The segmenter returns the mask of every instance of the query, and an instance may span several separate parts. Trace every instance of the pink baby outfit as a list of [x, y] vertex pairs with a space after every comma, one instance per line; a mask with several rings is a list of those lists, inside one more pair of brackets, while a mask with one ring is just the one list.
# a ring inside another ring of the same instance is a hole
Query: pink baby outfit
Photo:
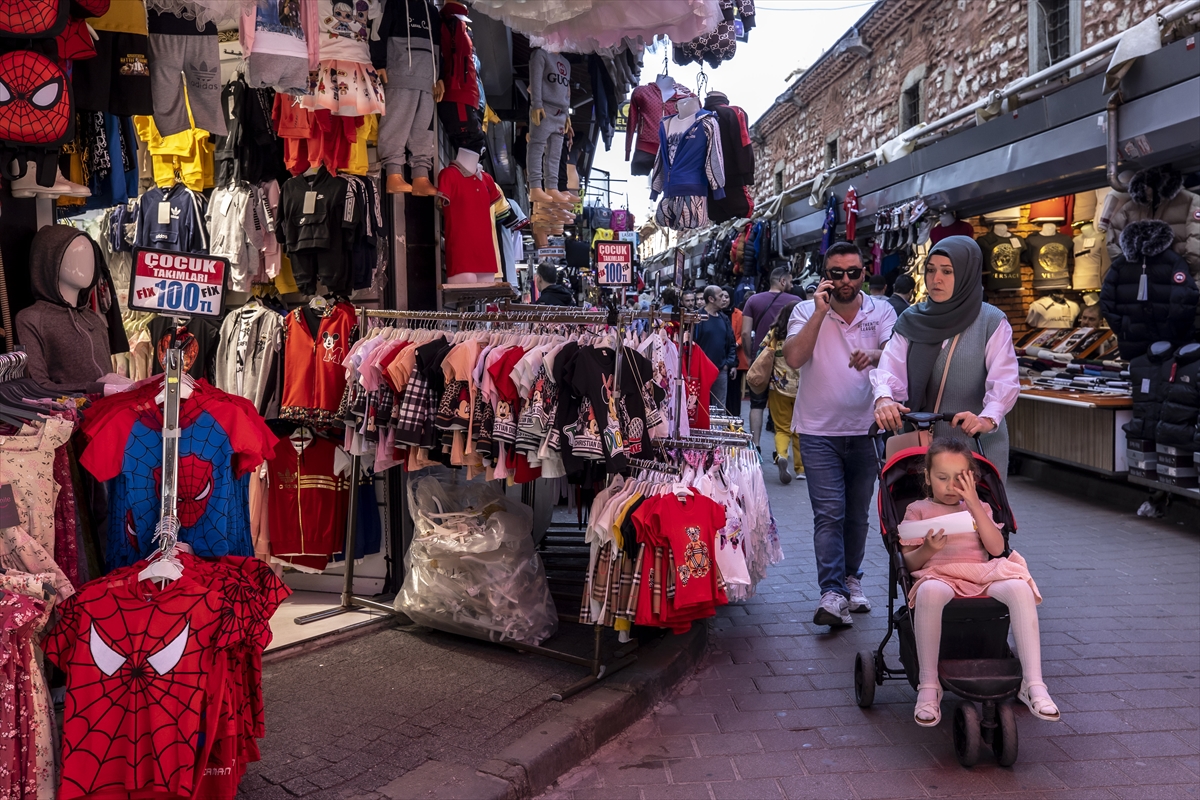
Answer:
[[[915, 607], [918, 587], [927, 580], [938, 580], [950, 586], [957, 597], [974, 597], [987, 596], [989, 584], [999, 581], [1016, 579], [1028, 582], [1037, 603], [1041, 603], [1042, 598], [1023, 558], [1014, 550], [1006, 557], [990, 558], [978, 535], [955, 534], [947, 537], [947, 543], [941, 551], [932, 555], [922, 568], [911, 573], [915, 580], [908, 594], [909, 606]], [[904, 521], [932, 520], [945, 515], [966, 511], [966, 505], [948, 506], [929, 499], [921, 499], [910, 504], [905, 514]], [[919, 546], [925, 542], [923, 538], [901, 538], [900, 543], [903, 547]], [[990, 507], [984, 502], [985, 513], [992, 517]], [[931, 529], [938, 530], [937, 524], [930, 524]]]

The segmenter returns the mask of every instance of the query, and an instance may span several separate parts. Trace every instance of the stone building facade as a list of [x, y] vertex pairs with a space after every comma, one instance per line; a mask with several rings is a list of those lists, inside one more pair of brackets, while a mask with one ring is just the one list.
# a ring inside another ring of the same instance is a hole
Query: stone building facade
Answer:
[[816, 176], [827, 167], [871, 152], [918, 122], [935, 120], [989, 93], [1124, 30], [1157, 11], [1163, 0], [882, 0], [863, 17], [855, 28], [796, 79], [752, 128], [756, 149], [756, 199], [762, 200]]

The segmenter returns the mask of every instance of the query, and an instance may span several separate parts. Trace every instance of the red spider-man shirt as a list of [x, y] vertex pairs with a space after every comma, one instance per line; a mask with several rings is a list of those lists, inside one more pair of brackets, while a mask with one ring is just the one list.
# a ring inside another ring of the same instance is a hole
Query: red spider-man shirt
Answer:
[[223, 694], [214, 681], [225, 681], [224, 657], [218, 652], [245, 638], [245, 631], [226, 613], [220, 592], [186, 576], [160, 588], [130, 572], [91, 582], [62, 606], [62, 618], [42, 642], [45, 655], [67, 674], [59, 800], [78, 798], [149, 800], [193, 795], [200, 777], [196, 766], [202, 757], [202, 714], [207, 703]]

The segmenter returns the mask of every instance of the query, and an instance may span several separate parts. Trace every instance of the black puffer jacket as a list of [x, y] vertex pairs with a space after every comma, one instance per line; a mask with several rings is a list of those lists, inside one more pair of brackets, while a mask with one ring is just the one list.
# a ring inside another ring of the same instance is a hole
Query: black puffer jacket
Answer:
[[1132, 419], [1122, 426], [1128, 438], [1154, 441], [1162, 404], [1163, 386], [1169, 375], [1174, 347], [1168, 342], [1156, 342], [1149, 346], [1147, 352], [1131, 360], [1129, 366], [1133, 402]]
[[[1120, 238], [1122, 256], [1113, 262], [1105, 278], [1100, 299], [1101, 310], [1109, 325], [1117, 334], [1121, 357], [1130, 359], [1143, 354], [1151, 342], [1166, 340], [1177, 346], [1191, 341], [1200, 293], [1184, 259], [1170, 249], [1175, 236], [1167, 223], [1157, 220], [1144, 220], [1131, 223], [1122, 231]], [[1138, 300], [1140, 278], [1145, 274], [1147, 281], [1147, 299]]]
[[1155, 437], [1157, 443], [1192, 451], [1196, 449], [1195, 435], [1198, 415], [1200, 411], [1200, 344], [1186, 344], [1177, 351], [1168, 371], [1168, 376], [1162, 387], [1162, 403]]

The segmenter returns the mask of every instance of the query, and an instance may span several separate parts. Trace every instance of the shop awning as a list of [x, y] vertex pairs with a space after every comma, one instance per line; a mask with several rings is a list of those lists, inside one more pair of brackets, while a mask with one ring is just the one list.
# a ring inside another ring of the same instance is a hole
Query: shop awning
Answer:
[[[877, 210], [921, 196], [932, 210], [948, 209], [967, 216], [1105, 185], [1106, 144], [1104, 75], [1094, 76], [1030, 103], [1014, 113], [954, 134], [898, 160], [836, 184], [831, 190], [840, 199], [851, 185], [855, 187], [860, 205], [858, 231], [871, 230]], [[1121, 86], [1126, 101], [1119, 109], [1119, 141], [1122, 153], [1121, 169], [1136, 169], [1170, 163], [1185, 172], [1200, 167], [1200, 50], [1181, 40], [1141, 59], [1126, 76]], [[786, 247], [797, 250], [820, 239], [824, 211], [810, 206], [807, 195], [783, 207], [782, 232]]]

